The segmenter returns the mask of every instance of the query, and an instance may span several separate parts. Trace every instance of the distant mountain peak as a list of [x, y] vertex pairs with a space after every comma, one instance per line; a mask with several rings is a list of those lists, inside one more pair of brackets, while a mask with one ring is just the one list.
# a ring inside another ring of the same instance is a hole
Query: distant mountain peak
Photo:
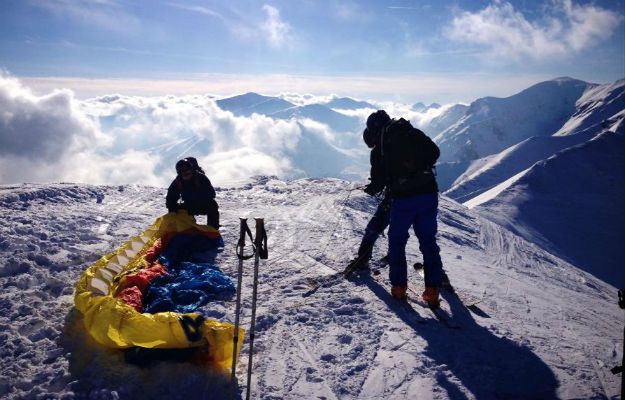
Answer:
[[238, 115], [250, 115], [254, 113], [261, 114], [270, 114], [293, 107], [296, 105], [277, 97], [266, 96], [253, 92], [248, 92], [244, 94], [222, 99], [216, 101], [217, 105], [223, 110], [230, 111]]
[[437, 109], [441, 107], [441, 105], [437, 103], [431, 103], [430, 105], [426, 105], [422, 102], [417, 102], [411, 106], [411, 110], [419, 112], [424, 112], [430, 109]]
[[559, 82], [563, 83], [570, 82], [579, 82], [588, 83], [586, 82], [581, 80], [566, 76], [562, 76], [564, 77], [558, 77], [551, 80], [553, 82]]
[[353, 110], [355, 109], [370, 108], [374, 109], [378, 107], [368, 102], [356, 100], [349, 97], [336, 97], [324, 104], [326, 107], [340, 109], [348, 109]]

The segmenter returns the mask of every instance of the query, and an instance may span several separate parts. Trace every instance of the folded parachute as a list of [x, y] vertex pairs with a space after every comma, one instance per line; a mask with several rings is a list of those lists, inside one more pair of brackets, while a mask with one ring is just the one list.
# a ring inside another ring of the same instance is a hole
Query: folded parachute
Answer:
[[[235, 292], [233, 284], [217, 267], [194, 258], [199, 248], [205, 249], [223, 246], [223, 241], [218, 231], [210, 227], [197, 225], [192, 217], [182, 211], [159, 217], [147, 230], [126, 242], [116, 250], [100, 259], [83, 273], [76, 287], [75, 306], [83, 314], [85, 327], [94, 340], [107, 347], [121, 349], [135, 347], [154, 349], [178, 349], [194, 347], [207, 348], [207, 362], [224, 371], [232, 365], [234, 325], [209, 319], [193, 311], [212, 300], [226, 298]], [[243, 329], [239, 329], [238, 337], [244, 337]]]

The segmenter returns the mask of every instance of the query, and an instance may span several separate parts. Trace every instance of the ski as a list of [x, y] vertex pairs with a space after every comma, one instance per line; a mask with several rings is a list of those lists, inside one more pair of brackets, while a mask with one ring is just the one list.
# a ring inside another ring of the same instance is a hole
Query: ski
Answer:
[[358, 259], [354, 260], [342, 271], [321, 277], [315, 278], [310, 277], [306, 279], [306, 284], [311, 287], [311, 293], [323, 287], [330, 287], [340, 282], [344, 279], [349, 277], [353, 273], [357, 271], [371, 271], [372, 274], [377, 275], [379, 274], [379, 270], [383, 268], [386, 264], [386, 256], [380, 260], [374, 262], [370, 261], [368, 268], [358, 268]]
[[[394, 301], [402, 311], [403, 315], [405, 321], [411, 321], [420, 324], [427, 323], [428, 319], [423, 317], [422, 315], [417, 312], [413, 306], [406, 301], [397, 300], [393, 299]], [[379, 285], [385, 288], [388, 286], [380, 279], [379, 274], [371, 274], [371, 278]], [[391, 293], [387, 290], [388, 297], [391, 297]]]
[[[483, 303], [483, 299], [478, 298], [472, 295], [468, 294], [461, 290], [456, 289], [452, 284], [448, 282], [441, 286], [441, 291], [453, 296], [467, 309], [477, 315], [483, 318], [491, 318], [488, 314], [477, 305]], [[425, 276], [422, 262], [416, 262], [413, 266], [416, 271], [421, 278]]]
[[415, 299], [411, 297], [408, 297], [408, 302], [416, 304], [423, 308], [430, 310], [437, 320], [441, 322], [445, 326], [450, 329], [458, 330], [462, 329], [462, 326], [452, 321], [451, 318], [440, 306], [434, 307], [422, 301]]
[[423, 317], [407, 302], [402, 301], [398, 301], [396, 302], [400, 304], [400, 306], [404, 313], [404, 316], [406, 319], [419, 324], [427, 323], [427, 319]]

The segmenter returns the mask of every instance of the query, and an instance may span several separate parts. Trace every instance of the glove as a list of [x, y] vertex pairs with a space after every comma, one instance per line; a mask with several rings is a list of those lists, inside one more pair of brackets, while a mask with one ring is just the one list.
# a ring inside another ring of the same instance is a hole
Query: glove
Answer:
[[368, 184], [364, 189], [364, 192], [369, 195], [374, 196], [380, 191], [376, 186], [372, 184]]

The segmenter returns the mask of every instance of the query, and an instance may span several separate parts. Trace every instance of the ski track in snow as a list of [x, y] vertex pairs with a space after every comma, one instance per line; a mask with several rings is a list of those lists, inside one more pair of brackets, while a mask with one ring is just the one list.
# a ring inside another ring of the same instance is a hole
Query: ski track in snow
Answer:
[[[418, 323], [388, 295], [387, 268], [373, 280], [366, 272], [313, 292], [305, 280], [340, 272], [355, 253], [367, 221], [375, 209], [376, 200], [362, 193], [355, 184], [335, 179], [308, 179], [289, 182], [263, 177], [241, 187], [218, 189], [225, 250], [216, 256], [216, 263], [235, 279], [238, 263], [233, 251], [238, 237], [239, 217], [264, 217], [268, 234], [269, 259], [260, 264], [252, 397], [260, 399], [407, 399], [612, 398], [618, 395], [619, 378], [608, 372], [621, 361], [623, 315], [616, 304], [615, 289], [477, 215], [456, 202], [441, 196], [439, 219], [439, 242], [446, 271], [462, 296], [479, 299], [480, 316], [467, 310], [453, 296], [445, 295], [442, 306], [463, 329], [452, 331], [436, 320], [430, 310], [414, 305], [414, 310], [426, 323]], [[3, 257], [0, 266], [0, 398], [195, 398], [204, 399], [227, 398], [228, 378], [188, 363], [163, 363], [145, 369], [124, 363], [122, 352], [100, 348], [85, 333], [80, 315], [73, 307], [73, 288], [81, 273], [93, 262], [143, 230], [164, 212], [164, 189], [136, 186], [40, 185], [28, 184], [0, 187], [0, 251]], [[248, 329], [251, 315], [252, 259], [244, 264], [241, 326]], [[207, 317], [234, 321], [234, 300], [210, 303], [201, 310]], [[238, 389], [244, 397], [248, 357], [247, 335], [237, 367]], [[412, 236], [407, 247], [408, 265], [421, 260], [416, 239]], [[410, 287], [418, 294], [423, 288], [422, 277], [409, 268]], [[389, 242], [381, 236], [373, 255], [382, 258]]]

